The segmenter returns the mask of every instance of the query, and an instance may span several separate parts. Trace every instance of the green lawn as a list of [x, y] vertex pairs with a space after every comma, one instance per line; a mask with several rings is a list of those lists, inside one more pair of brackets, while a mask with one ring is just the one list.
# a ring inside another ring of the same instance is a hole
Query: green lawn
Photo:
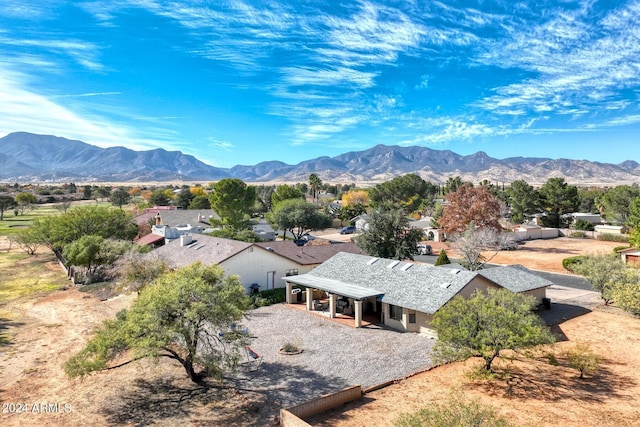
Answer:
[[0, 278], [0, 305], [19, 298], [40, 295], [56, 290], [69, 285], [66, 275], [59, 266], [55, 257], [52, 253], [45, 252], [30, 256], [25, 253], [13, 250], [10, 252], [0, 251], [0, 270], [3, 274]]
[[[5, 235], [6, 236], [20, 232], [20, 230], [29, 226], [35, 218], [62, 214], [56, 207], [56, 204], [46, 204], [44, 205], [35, 205], [34, 209], [24, 214], [15, 215], [13, 211], [4, 212], [3, 220], [0, 223], [0, 236]], [[89, 204], [96, 204], [94, 201], [80, 201], [76, 202], [73, 202], [69, 209]], [[108, 202], [100, 202], [96, 205], [113, 206]]]

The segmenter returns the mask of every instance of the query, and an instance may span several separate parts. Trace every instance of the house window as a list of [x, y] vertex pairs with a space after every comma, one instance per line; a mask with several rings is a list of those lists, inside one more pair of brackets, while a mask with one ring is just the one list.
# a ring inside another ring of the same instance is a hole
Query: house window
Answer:
[[390, 318], [395, 320], [402, 321], [402, 311], [403, 313], [402, 307], [397, 306], [389, 304], [390, 314]]
[[409, 319], [408, 319], [410, 324], [415, 324], [416, 322], [416, 311], [414, 310], [409, 310]]

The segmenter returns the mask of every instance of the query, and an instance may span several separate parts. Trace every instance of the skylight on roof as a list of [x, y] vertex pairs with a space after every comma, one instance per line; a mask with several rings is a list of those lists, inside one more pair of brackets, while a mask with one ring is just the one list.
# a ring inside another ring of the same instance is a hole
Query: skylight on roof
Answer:
[[401, 268], [402, 271], [406, 271], [412, 267], [414, 265], [410, 263], [406, 263], [408, 264], [403, 265]]
[[443, 283], [441, 283], [440, 286], [441, 288], [446, 289], [450, 287], [451, 285], [451, 283], [445, 282]]
[[368, 265], [372, 265], [376, 263], [378, 260], [378, 258], [374, 258], [370, 259], [367, 263]]
[[395, 260], [391, 262], [387, 267], [387, 268], [391, 269], [393, 268], [401, 262], [397, 260]]
[[455, 275], [459, 273], [461, 271], [458, 269], [451, 269], [450, 272], [451, 275]]

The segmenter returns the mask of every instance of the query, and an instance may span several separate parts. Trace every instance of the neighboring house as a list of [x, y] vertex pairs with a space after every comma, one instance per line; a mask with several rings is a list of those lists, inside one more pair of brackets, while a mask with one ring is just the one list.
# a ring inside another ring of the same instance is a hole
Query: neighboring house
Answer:
[[160, 221], [159, 225], [167, 225], [171, 227], [179, 227], [189, 224], [193, 226], [200, 226], [204, 228], [209, 228], [212, 224], [212, 220], [220, 220], [220, 218], [214, 210], [210, 209], [196, 209], [192, 210], [178, 209], [176, 210], [167, 210], [159, 211]]
[[559, 230], [556, 228], [546, 228], [536, 224], [523, 224], [511, 227], [513, 232], [516, 240], [548, 239], [555, 238], [559, 237]]
[[368, 229], [368, 220], [369, 216], [366, 214], [361, 214], [351, 219], [350, 222], [353, 223], [358, 231], [364, 231]]
[[599, 214], [585, 213], [576, 212], [567, 215], [572, 218], [572, 223], [575, 223], [575, 221], [580, 220], [586, 221], [593, 225], [603, 224], [603, 219]]
[[250, 243], [204, 235], [184, 235], [145, 255], [149, 257], [157, 257], [167, 261], [172, 269], [186, 266], [198, 261], [206, 265], [217, 264], [229, 275], [235, 274], [239, 276], [241, 281], [248, 292], [285, 287], [285, 281], [280, 277], [308, 272], [340, 251], [361, 252], [355, 244], [349, 243], [306, 245], [302, 247], [297, 246], [291, 241]]
[[135, 239], [135, 243], [142, 246], [149, 246], [152, 248], [156, 248], [165, 245], [165, 240], [164, 236], [152, 233], [150, 233], [136, 240]]
[[219, 216], [212, 209], [190, 210], [177, 209], [175, 210], [161, 210], [156, 212], [155, 218], [155, 224], [151, 229], [152, 233], [158, 235], [163, 236], [167, 242], [177, 239], [182, 235], [191, 234], [199, 234], [211, 232], [215, 229], [212, 225], [213, 220], [220, 220]]
[[597, 225], [593, 228], [595, 232], [601, 234], [606, 234], [623, 235], [625, 230], [625, 227], [621, 226], [609, 225]]
[[443, 229], [433, 227], [434, 221], [432, 217], [423, 217], [418, 220], [410, 221], [409, 225], [414, 228], [421, 229], [424, 233], [427, 240], [432, 241], [440, 242], [446, 240], [446, 235]]
[[516, 292], [532, 294], [541, 300], [544, 296], [546, 287], [550, 286], [551, 282], [541, 279], [522, 267], [502, 267], [491, 273], [475, 272], [454, 268], [437, 268], [430, 265], [411, 263], [347, 253], [339, 253], [307, 274], [282, 278], [287, 281], [287, 303], [292, 303], [294, 299], [293, 285], [306, 287], [306, 302], [308, 311], [314, 309], [313, 290], [321, 290], [329, 294], [329, 316], [335, 317], [336, 311], [340, 306], [339, 302], [346, 301], [347, 307], [353, 307], [355, 326], [360, 328], [363, 315], [374, 314], [387, 326], [403, 331], [435, 334], [431, 326], [432, 317], [437, 311], [456, 295], [468, 297], [476, 290], [506, 288]]
[[637, 248], [626, 248], [628, 249], [619, 250], [618, 252], [621, 256], [622, 261], [629, 265], [632, 265], [640, 267], [640, 250]]

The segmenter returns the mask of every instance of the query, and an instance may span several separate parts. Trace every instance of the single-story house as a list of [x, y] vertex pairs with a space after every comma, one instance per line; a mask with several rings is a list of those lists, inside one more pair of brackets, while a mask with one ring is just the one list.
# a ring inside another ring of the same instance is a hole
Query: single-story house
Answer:
[[435, 227], [433, 227], [434, 221], [432, 217], [423, 217], [418, 220], [414, 220], [409, 222], [409, 226], [415, 228], [423, 230], [424, 233], [427, 240], [432, 241], [440, 242], [446, 240], [446, 235], [443, 229]]
[[237, 274], [248, 292], [285, 287], [285, 280], [280, 277], [306, 273], [341, 251], [360, 253], [360, 249], [353, 243], [309, 244], [301, 247], [290, 241], [250, 243], [205, 235], [184, 235], [179, 238], [169, 242], [146, 255], [148, 257], [158, 257], [168, 262], [171, 268], [180, 268], [198, 261], [205, 265], [218, 264], [228, 275]]
[[308, 310], [314, 310], [314, 290], [326, 291], [329, 300], [328, 309], [330, 317], [335, 317], [338, 310], [344, 307], [350, 308], [349, 313], [353, 312], [356, 328], [361, 326], [363, 315], [372, 314], [379, 316], [380, 322], [397, 330], [430, 334], [435, 334], [431, 326], [432, 317], [437, 311], [456, 295], [468, 297], [478, 290], [504, 288], [533, 295], [541, 301], [545, 296], [545, 289], [553, 283], [537, 276], [523, 267], [502, 267], [484, 270], [480, 272], [454, 268], [440, 268], [425, 264], [399, 261], [343, 252], [337, 254], [307, 274], [282, 278], [287, 282], [286, 296], [288, 304], [298, 300], [294, 285], [306, 287], [304, 298]]
[[640, 249], [636, 248], [628, 248], [617, 251], [621, 256], [622, 261], [629, 265], [634, 265], [640, 267]]
[[604, 234], [609, 234], [620, 235], [624, 234], [625, 229], [626, 228], [622, 226], [610, 225], [603, 224], [605, 225], [596, 225], [593, 230], [597, 233]]
[[575, 223], [575, 221], [580, 220], [586, 221], [593, 225], [603, 224], [603, 220], [600, 214], [587, 213], [577, 212], [573, 212], [575, 213], [566, 214], [572, 218], [572, 223]]

